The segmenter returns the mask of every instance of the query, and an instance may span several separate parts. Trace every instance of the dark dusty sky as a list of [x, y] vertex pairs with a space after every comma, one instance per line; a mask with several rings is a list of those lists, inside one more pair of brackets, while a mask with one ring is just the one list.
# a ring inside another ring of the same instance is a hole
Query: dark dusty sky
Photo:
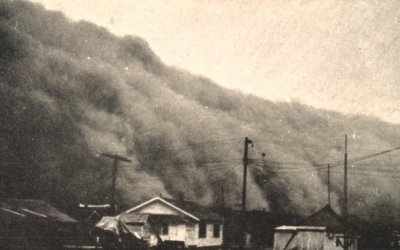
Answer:
[[400, 123], [400, 75], [399, 71], [400, 55], [399, 29], [400, 1], [346, 0], [307, 1], [303, 0], [283, 1], [207, 0], [203, 1], [195, 0], [142, 1], [124, 0], [33, 0], [44, 4], [47, 9], [60, 10], [74, 20], [84, 19], [105, 27], [118, 35], [132, 34], [140, 36], [147, 40], [158, 55], [168, 64], [177, 66], [208, 77], [225, 87], [237, 89], [276, 101], [287, 101], [296, 100], [318, 108], [329, 109], [347, 113], [358, 113], [375, 116], [387, 121]]

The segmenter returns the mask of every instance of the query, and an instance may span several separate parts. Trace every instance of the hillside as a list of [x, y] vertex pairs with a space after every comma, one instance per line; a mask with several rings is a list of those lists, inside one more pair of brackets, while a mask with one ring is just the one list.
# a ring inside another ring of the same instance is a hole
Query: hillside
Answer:
[[[118, 187], [121, 201], [127, 206], [154, 195], [176, 196], [182, 193], [188, 198], [207, 204], [219, 203], [221, 180], [225, 178], [225, 200], [232, 206], [240, 201], [243, 145], [244, 136], [254, 140], [254, 147], [250, 149], [251, 163], [248, 200], [250, 208], [266, 208], [308, 214], [326, 204], [326, 168], [312, 166], [317, 163], [337, 162], [343, 159], [344, 134], [349, 134], [349, 155], [350, 159], [398, 146], [400, 141], [399, 126], [368, 117], [352, 116], [316, 109], [296, 103], [276, 103], [222, 88], [205, 77], [195, 75], [167, 66], [153, 52], [145, 41], [137, 37], [118, 37], [91, 23], [70, 21], [60, 13], [47, 11], [41, 6], [22, 1], [0, 1], [0, 114], [1, 162], [1, 190], [4, 195], [44, 198], [65, 207], [73, 206], [78, 202], [108, 202], [112, 161], [100, 155], [104, 152], [124, 154], [134, 161], [130, 164], [123, 164], [119, 170]], [[351, 168], [349, 188], [351, 211], [366, 215], [385, 210], [389, 214], [397, 214], [400, 201], [396, 172], [400, 158], [398, 151], [354, 164]], [[332, 176], [334, 206], [339, 209], [342, 186], [342, 167], [334, 168]]]

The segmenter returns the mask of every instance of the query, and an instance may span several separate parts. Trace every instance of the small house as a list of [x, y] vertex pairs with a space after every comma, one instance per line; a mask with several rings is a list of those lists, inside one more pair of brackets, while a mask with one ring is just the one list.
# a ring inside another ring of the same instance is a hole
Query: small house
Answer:
[[167, 241], [182, 242], [187, 247], [214, 248], [221, 248], [223, 240], [222, 238], [223, 232], [223, 221], [218, 214], [214, 213], [208, 208], [191, 201], [183, 200], [176, 200], [159, 197], [155, 197], [132, 208], [120, 215], [126, 226], [131, 230], [135, 232], [143, 239], [147, 241], [150, 247], [154, 246]]

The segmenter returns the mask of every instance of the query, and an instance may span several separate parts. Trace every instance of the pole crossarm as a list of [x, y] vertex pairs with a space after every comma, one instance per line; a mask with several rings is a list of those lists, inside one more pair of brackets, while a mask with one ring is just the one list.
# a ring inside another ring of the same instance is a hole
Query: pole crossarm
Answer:
[[131, 162], [133, 161], [128, 158], [123, 156], [122, 156], [118, 154], [102, 153], [102, 155], [109, 158], [116, 159], [120, 161], [127, 162]]

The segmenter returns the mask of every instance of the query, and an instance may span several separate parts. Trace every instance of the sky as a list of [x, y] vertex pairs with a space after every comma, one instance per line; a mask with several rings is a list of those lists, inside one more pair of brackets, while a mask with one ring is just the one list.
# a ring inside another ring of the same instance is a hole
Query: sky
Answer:
[[400, 46], [399, 35], [400, 1], [354, 0], [280, 0], [146, 0], [33, 0], [42, 4], [48, 9], [61, 11], [72, 20], [86, 20], [97, 24], [120, 36], [132, 35], [144, 38], [165, 63], [205, 76], [222, 86], [252, 94], [274, 101], [297, 101], [317, 108], [333, 110], [344, 113], [370, 115], [392, 123], [400, 124]]

